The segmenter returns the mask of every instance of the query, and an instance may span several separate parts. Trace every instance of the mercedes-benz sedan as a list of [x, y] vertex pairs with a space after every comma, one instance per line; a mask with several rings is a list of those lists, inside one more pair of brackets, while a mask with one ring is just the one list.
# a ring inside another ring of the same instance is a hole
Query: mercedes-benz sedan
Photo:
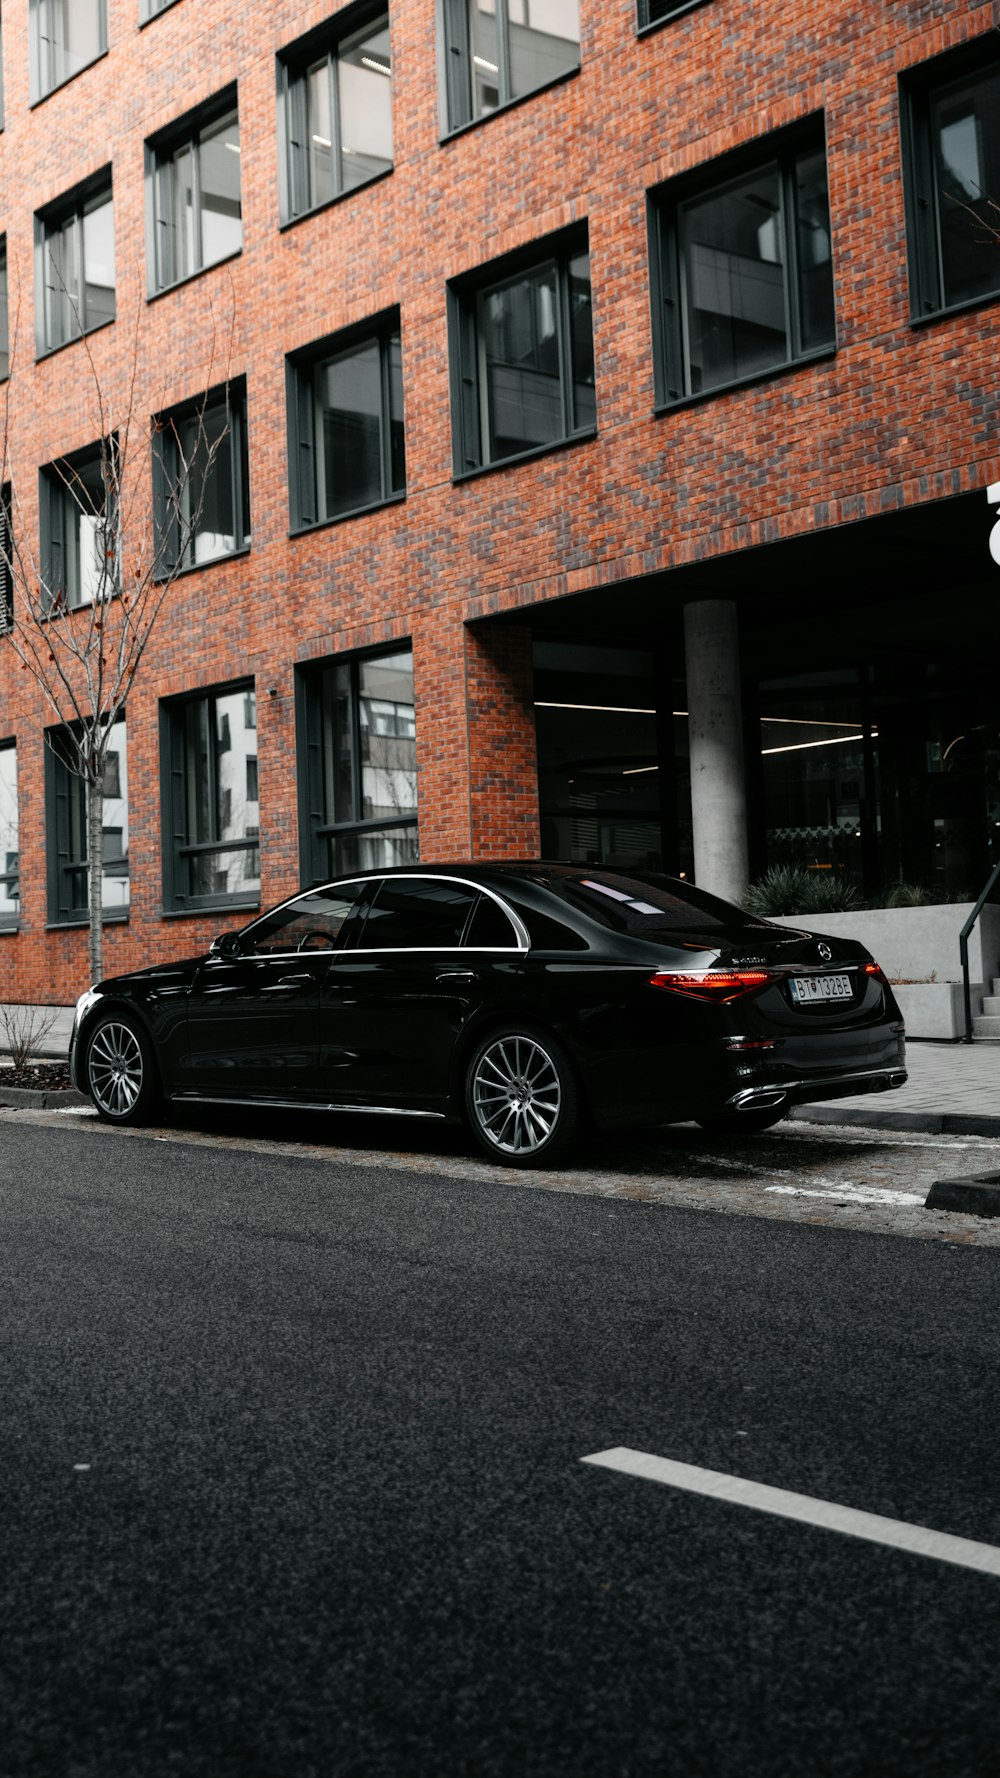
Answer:
[[123, 1125], [151, 1120], [165, 1099], [465, 1121], [487, 1155], [514, 1165], [541, 1165], [563, 1156], [589, 1120], [606, 1129], [693, 1120], [712, 1131], [751, 1133], [773, 1125], [796, 1103], [893, 1088], [905, 1082], [904, 1028], [887, 979], [860, 943], [770, 924], [689, 885], [662, 875], [556, 863], [415, 866], [353, 875], [294, 896], [191, 961], [156, 965], [96, 983], [78, 1002], [70, 1053], [71, 1075], [105, 1120]]

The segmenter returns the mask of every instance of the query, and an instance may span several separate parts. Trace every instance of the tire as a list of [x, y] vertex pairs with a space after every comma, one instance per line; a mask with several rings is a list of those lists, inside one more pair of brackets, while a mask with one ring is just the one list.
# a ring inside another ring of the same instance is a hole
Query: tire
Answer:
[[151, 1041], [139, 1021], [129, 1014], [109, 1012], [97, 1022], [88, 1040], [85, 1068], [87, 1090], [100, 1117], [107, 1122], [118, 1125], [139, 1125], [150, 1121], [161, 1100], [160, 1082]]
[[584, 1108], [573, 1064], [563, 1046], [555, 1038], [516, 1023], [491, 1032], [477, 1047], [466, 1071], [465, 1106], [468, 1124], [481, 1149], [494, 1161], [516, 1167], [544, 1166], [564, 1157], [580, 1133]]
[[763, 1132], [780, 1122], [787, 1114], [789, 1106], [763, 1108], [745, 1113], [717, 1113], [694, 1119], [702, 1129], [712, 1134], [728, 1136], [751, 1135]]

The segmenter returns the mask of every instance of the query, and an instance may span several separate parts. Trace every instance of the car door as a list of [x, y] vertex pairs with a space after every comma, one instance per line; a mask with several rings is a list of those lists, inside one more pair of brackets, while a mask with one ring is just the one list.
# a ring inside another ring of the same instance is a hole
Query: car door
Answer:
[[[363, 910], [363, 923], [355, 930], [350, 948], [332, 958], [321, 992], [321, 1074], [331, 1102], [353, 1103], [361, 1107], [443, 1112], [448, 1098], [453, 1052], [460, 1033], [487, 990], [481, 957], [463, 944], [481, 895], [479, 887], [462, 879], [414, 872], [380, 878]], [[510, 949], [518, 940], [508, 921]]]
[[187, 1057], [180, 1087], [206, 1096], [296, 1101], [317, 1095], [320, 993], [332, 957], [342, 944], [364, 883], [356, 882], [308, 892], [279, 907], [237, 936], [233, 952], [208, 956], [192, 983], [188, 1003]]

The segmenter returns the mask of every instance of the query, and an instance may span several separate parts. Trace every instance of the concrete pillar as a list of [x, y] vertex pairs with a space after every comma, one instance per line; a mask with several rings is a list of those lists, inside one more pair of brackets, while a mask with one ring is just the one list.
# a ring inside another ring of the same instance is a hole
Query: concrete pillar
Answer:
[[729, 900], [739, 901], [748, 882], [748, 845], [737, 611], [733, 601], [707, 600], [686, 605], [684, 612], [694, 863], [696, 885]]

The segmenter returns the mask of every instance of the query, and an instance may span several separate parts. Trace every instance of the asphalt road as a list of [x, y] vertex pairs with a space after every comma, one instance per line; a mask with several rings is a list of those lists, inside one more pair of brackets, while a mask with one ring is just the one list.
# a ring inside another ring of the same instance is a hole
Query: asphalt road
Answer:
[[1000, 1579], [589, 1467], [581, 1458], [619, 1444], [1000, 1546], [1000, 1420], [995, 1407], [1000, 1253], [938, 1232], [929, 1240], [755, 1213], [745, 1195], [733, 1215], [667, 1200], [511, 1179], [462, 1156], [283, 1152], [263, 1135], [210, 1127], [140, 1139], [11, 1114], [0, 1123], [3, 1562], [0, 1571], [3, 1778], [354, 1778], [354, 1774], [565, 1775], [570, 1778], [998, 1777]]

